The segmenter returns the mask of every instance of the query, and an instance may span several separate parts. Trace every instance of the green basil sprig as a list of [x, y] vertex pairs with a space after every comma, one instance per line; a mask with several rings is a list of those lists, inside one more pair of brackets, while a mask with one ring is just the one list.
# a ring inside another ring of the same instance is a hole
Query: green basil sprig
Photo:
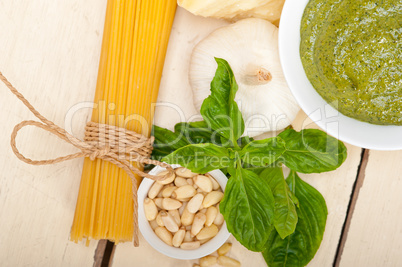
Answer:
[[286, 143], [286, 149], [282, 155], [284, 164], [291, 169], [303, 173], [318, 173], [331, 171], [336, 169], [345, 161], [347, 154], [345, 145], [338, 140], [328, 135], [324, 132], [316, 129], [307, 129], [297, 132], [293, 129], [289, 129], [279, 134], [279, 137], [283, 139]]
[[307, 265], [314, 256], [320, 246], [324, 233], [327, 216], [327, 209], [325, 201], [321, 194], [311, 186], [300, 179], [296, 173], [292, 171], [286, 181], [294, 195], [296, 196], [299, 202], [299, 207], [297, 208], [298, 220], [294, 233], [283, 239], [276, 231], [272, 231], [271, 235], [266, 245], [266, 250], [262, 253], [269, 267], [299, 267]]
[[266, 168], [260, 175], [261, 178], [267, 181], [273, 193], [275, 201], [275, 210], [274, 225], [276, 230], [282, 239], [286, 237], [294, 232], [298, 221], [298, 216], [295, 207], [299, 205], [298, 200], [287, 184], [284, 178], [283, 172], [281, 167], [275, 167], [273, 168]]
[[259, 178], [254, 172], [241, 168], [239, 164], [236, 169], [229, 168], [229, 172], [231, 176], [227, 184], [224, 197], [220, 204], [220, 210], [226, 220], [228, 229], [240, 243], [250, 250], [255, 251], [262, 251], [265, 247], [267, 241], [272, 228], [274, 216], [274, 199], [271, 190], [266, 181]]
[[163, 161], [170, 163], [174, 163], [179, 164], [186, 167], [194, 172], [201, 173], [206, 173], [215, 169], [225, 168], [229, 167], [231, 162], [230, 155], [230, 150], [220, 146], [212, 144], [195, 144], [193, 145], [188, 145], [177, 150], [167, 156], [163, 158]]
[[[325, 201], [318, 191], [300, 179], [295, 172], [310, 173], [318, 173], [335, 170], [345, 161], [347, 152], [343, 143], [320, 130], [308, 129], [298, 132], [292, 129], [286, 129], [276, 137], [256, 141], [246, 136], [241, 137], [244, 131], [244, 122], [234, 98], [238, 88], [232, 71], [228, 63], [222, 59], [216, 59], [218, 67], [211, 85], [211, 94], [203, 103], [201, 111], [204, 121], [176, 124], [174, 132], [155, 126], [154, 131], [155, 139], [153, 157], [171, 164], [177, 163], [188, 168], [194, 172], [205, 173], [215, 169], [220, 169], [227, 173], [229, 180], [220, 205], [220, 211], [224, 216], [228, 229], [241, 244], [253, 251], [262, 251], [268, 266], [304, 266], [313, 258], [320, 245], [325, 227], [327, 212]], [[292, 170], [290, 176], [285, 180], [282, 169], [283, 164]]]
[[211, 95], [204, 100], [200, 111], [205, 121], [209, 122], [212, 129], [228, 140], [230, 140], [235, 147], [237, 147], [237, 139], [244, 133], [244, 121], [237, 104], [234, 99], [238, 88], [234, 75], [227, 61], [217, 58], [216, 59], [218, 66], [215, 76], [211, 83]]

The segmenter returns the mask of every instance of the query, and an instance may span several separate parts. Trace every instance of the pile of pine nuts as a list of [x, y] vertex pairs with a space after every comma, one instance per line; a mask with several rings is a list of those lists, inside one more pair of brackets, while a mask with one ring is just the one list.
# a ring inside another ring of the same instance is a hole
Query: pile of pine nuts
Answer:
[[[178, 167], [172, 175], [163, 180], [154, 182], [148, 193], [148, 197], [144, 201], [144, 209], [145, 215], [155, 233], [162, 241], [171, 246], [189, 250], [196, 249], [217, 235], [224, 220], [223, 216], [219, 211], [219, 203], [223, 197], [223, 192], [218, 182], [209, 174], [202, 175], [194, 173], [184, 167]], [[157, 176], [165, 176], [169, 171], [163, 171]]]
[[199, 264], [194, 264], [193, 267], [205, 267], [212, 266], [217, 264], [221, 266], [230, 267], [239, 267], [241, 266], [240, 262], [232, 258], [227, 256], [227, 254], [230, 250], [232, 246], [232, 244], [230, 243], [226, 243], [220, 247], [216, 252], [212, 254], [199, 259]]

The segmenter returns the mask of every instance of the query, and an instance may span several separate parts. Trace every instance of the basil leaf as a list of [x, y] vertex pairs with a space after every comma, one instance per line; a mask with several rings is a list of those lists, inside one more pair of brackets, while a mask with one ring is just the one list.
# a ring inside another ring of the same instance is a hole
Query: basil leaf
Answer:
[[251, 171], [256, 174], [259, 175], [266, 169], [266, 167], [254, 166], [248, 164], [244, 164], [244, 167], [243, 168], [247, 170]]
[[159, 161], [162, 157], [171, 153], [177, 149], [182, 147], [188, 145], [189, 143], [185, 138], [183, 134], [173, 132], [167, 129], [154, 125], [153, 124], [152, 134], [155, 138], [153, 146], [152, 157], [154, 160], [158, 157]]
[[242, 169], [239, 165], [237, 169], [229, 168], [229, 172], [232, 176], [228, 181], [225, 191], [225, 195], [220, 204], [220, 210], [225, 219], [228, 229], [239, 242], [248, 249], [254, 251], [262, 251], [269, 237], [270, 232], [272, 229], [272, 225], [274, 214], [274, 199], [271, 191], [267, 183], [261, 179], [254, 173], [248, 170]]
[[224, 59], [215, 58], [218, 65], [215, 75], [211, 83], [211, 95], [205, 99], [201, 107], [201, 115], [203, 116], [204, 120], [210, 123], [212, 129], [218, 132], [222, 136], [231, 141], [233, 145], [237, 145], [236, 141], [244, 133], [244, 123], [242, 115], [234, 99], [238, 88], [234, 75], [228, 63]]
[[275, 201], [275, 208], [274, 225], [276, 230], [279, 234], [282, 239], [291, 234], [295, 231], [296, 226], [298, 219], [295, 203], [293, 201], [295, 197], [289, 188], [284, 178], [282, 168], [280, 167], [273, 168], [266, 168], [259, 176], [267, 181], [272, 191]]
[[286, 166], [295, 171], [303, 173], [318, 173], [330, 171], [337, 169], [345, 160], [347, 156], [347, 150], [344, 144], [340, 141], [328, 135], [323, 131], [315, 129], [308, 129], [297, 132], [292, 129], [288, 129], [278, 135], [281, 138], [286, 142], [286, 150], [282, 156], [282, 160]]
[[286, 150], [285, 143], [282, 139], [277, 137], [273, 137], [268, 139], [253, 141], [248, 144], [241, 150], [240, 155], [243, 161], [254, 166], [266, 166], [271, 164], [277, 160]]
[[[237, 140], [237, 144], [240, 149], [241, 149], [249, 143], [255, 139], [252, 138], [247, 136], [243, 136], [245, 137], [242, 137]], [[224, 137], [220, 136], [220, 145], [226, 147], [233, 147], [231, 141], [230, 141]]]
[[243, 148], [248, 144], [253, 141], [255, 140], [253, 138], [248, 136], [244, 136], [237, 140], [237, 142], [240, 148]]
[[162, 160], [170, 164], [179, 164], [189, 169], [194, 172], [201, 173], [206, 173], [213, 170], [223, 168], [229, 167], [231, 163], [231, 159], [229, 157], [229, 153], [228, 149], [212, 144], [196, 144], [192, 145], [188, 145], [184, 147], [178, 149], [172, 153], [162, 159]]
[[153, 146], [152, 159], [161, 160], [164, 156], [168, 155], [176, 150], [189, 144], [210, 143], [220, 144], [220, 136], [213, 132], [212, 130], [205, 121], [197, 121], [188, 123], [182, 122], [175, 124], [175, 131], [173, 132], [167, 129], [154, 125], [153, 126], [152, 134], [155, 138]]
[[204, 121], [199, 121], [193, 122], [188, 123], [182, 122], [175, 124], [175, 133], [181, 133], [185, 138], [189, 144], [210, 143], [216, 144], [220, 144], [220, 137], [217, 133], [213, 132], [210, 126]]
[[284, 239], [275, 231], [272, 232], [266, 245], [266, 249], [263, 254], [265, 260], [270, 267], [301, 267], [307, 265], [314, 256], [320, 245], [323, 237], [327, 216], [327, 210], [325, 200], [319, 192], [311, 186], [300, 179], [295, 172], [291, 172], [287, 180], [290, 190], [294, 192], [300, 203], [297, 210], [298, 218], [298, 222], [294, 233]]

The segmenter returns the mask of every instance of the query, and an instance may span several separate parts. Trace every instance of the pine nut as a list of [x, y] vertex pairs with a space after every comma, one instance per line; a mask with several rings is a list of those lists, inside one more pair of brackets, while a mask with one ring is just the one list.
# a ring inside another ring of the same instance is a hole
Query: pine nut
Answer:
[[185, 230], [183, 226], [182, 228], [181, 228], [174, 234], [173, 238], [172, 243], [174, 247], [180, 247], [180, 246], [182, 243], [184, 239], [186, 231]]
[[186, 209], [185, 208], [181, 217], [181, 221], [182, 225], [187, 226], [191, 225], [192, 223], [193, 225], [193, 222], [195, 215], [194, 213], [190, 213], [187, 208]]
[[203, 228], [196, 236], [198, 240], [208, 239], [212, 238], [216, 236], [219, 230], [217, 226], [213, 224], [211, 226]]
[[213, 238], [208, 238], [210, 239], [205, 239], [199, 240], [201, 245], [206, 243], [212, 239]]
[[211, 266], [217, 263], [217, 257], [209, 255], [210, 256], [206, 256], [200, 259], [199, 262], [200, 267], [206, 267]]
[[176, 199], [182, 202], [186, 202], [186, 203], [190, 200], [192, 199], [190, 198], [178, 198]]
[[159, 226], [156, 221], [157, 220], [153, 220], [149, 222], [152, 229], [154, 230]]
[[199, 188], [205, 192], [211, 192], [213, 187], [212, 184], [211, 179], [206, 176], [202, 175], [198, 175], [192, 179], [194, 179], [194, 182], [198, 187]]
[[183, 202], [183, 204], [178, 210], [181, 217], [183, 213], [184, 211], [184, 210], [188, 204], [188, 202]]
[[219, 256], [217, 260], [218, 264], [226, 267], [239, 267], [241, 266], [240, 262], [232, 258], [225, 256]]
[[168, 213], [165, 211], [161, 211], [161, 217], [165, 227], [166, 227], [167, 230], [174, 233], [178, 231], [179, 229], [179, 228], [173, 217]]
[[172, 210], [180, 208], [182, 205], [183, 204], [179, 201], [171, 198], [164, 198], [162, 204], [164, 209], [168, 210]]
[[207, 210], [208, 209], [204, 208], [200, 210], [200, 212], [206, 214]]
[[175, 186], [180, 187], [186, 185], [188, 185], [187, 180], [186, 178], [180, 177], [176, 177], [176, 179], [174, 181]]
[[149, 190], [148, 195], [148, 196], [150, 199], [154, 199], [159, 193], [163, 187], [165, 185], [158, 183], [154, 182]]
[[[168, 184], [174, 181], [176, 177], [175, 173], [172, 173], [172, 174], [165, 178], [166, 179], [155, 181], [158, 183], [164, 185]], [[167, 170], [165, 171], [163, 171], [158, 174], [159, 177], [162, 177], [168, 174], [170, 172]]]
[[172, 193], [178, 188], [175, 186], [169, 186], [165, 188], [162, 191], [162, 195], [164, 198], [168, 198], [171, 197]]
[[221, 192], [215, 191], [211, 191], [213, 192], [208, 193], [205, 197], [203, 201], [203, 207], [206, 208], [207, 208], [220, 202], [223, 197], [224, 194]]
[[218, 225], [218, 226], [223, 224], [224, 220], [224, 218], [222, 214], [220, 213], [218, 213], [213, 223], [216, 225]]
[[181, 218], [178, 210], [169, 210], [168, 213], [173, 217], [175, 221], [178, 226], [181, 226]]
[[192, 213], [196, 213], [198, 211], [202, 204], [204, 197], [204, 195], [200, 193], [198, 193], [189, 201], [187, 207], [188, 211]]
[[232, 246], [232, 244], [230, 243], [226, 243], [220, 247], [217, 251], [217, 252], [219, 256], [222, 256], [228, 253], [230, 250]]
[[163, 206], [162, 201], [163, 203], [163, 198], [156, 198], [153, 200], [155, 204], [159, 209], [163, 209]]
[[163, 227], [164, 225], [163, 220], [162, 222], [161, 212], [163, 211], [160, 211], [156, 217], [156, 218], [155, 220], [158, 225], [158, 226]]
[[155, 219], [158, 213], [157, 207], [152, 199], [146, 198], [144, 201], [144, 209], [145, 215], [148, 221], [151, 221]]
[[171, 246], [173, 245], [172, 242], [173, 237], [171, 233], [164, 227], [158, 227], [155, 229], [155, 233], [162, 241]]
[[196, 174], [192, 172], [189, 169], [182, 167], [175, 169], [175, 172], [177, 176], [185, 177], [186, 178], [190, 178], [196, 175]]
[[207, 217], [205, 224], [206, 226], [210, 226], [214, 221], [219, 211], [218, 210], [215, 206], [212, 206], [208, 208], [206, 212], [206, 219]]
[[189, 178], [188, 177], [187, 182], [188, 184], [194, 186], [194, 182], [193, 179]]
[[182, 186], [178, 188], [172, 193], [172, 197], [178, 199], [182, 199], [189, 198], [193, 197], [196, 193], [196, 192], [195, 188], [191, 185], [187, 184], [187, 185]]
[[203, 213], [199, 212], [195, 215], [191, 230], [191, 232], [193, 235], [197, 235], [203, 227], [206, 220], [206, 215]]
[[215, 178], [214, 178], [209, 174], [205, 174], [206, 177], [207, 175], [208, 179], [209, 177], [212, 183], [213, 189], [214, 190], [218, 190], [220, 188], [220, 184], [217, 182]]
[[163, 197], [162, 192], [161, 190], [156, 197], [158, 198], [162, 198]]
[[195, 241], [191, 242], [183, 242], [180, 246], [181, 249], [187, 250], [191, 250], [199, 248], [201, 244], [200, 243], [199, 241]]
[[192, 242], [193, 241], [193, 237], [191, 237], [191, 235], [190, 231], [186, 231], [184, 239], [184, 242]]

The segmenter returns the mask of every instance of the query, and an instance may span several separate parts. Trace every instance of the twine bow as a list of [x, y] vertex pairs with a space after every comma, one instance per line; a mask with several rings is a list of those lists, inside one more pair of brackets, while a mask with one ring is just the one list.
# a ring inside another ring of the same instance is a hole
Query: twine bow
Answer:
[[[83, 141], [71, 135], [64, 129], [56, 125], [41, 115], [9, 81], [0, 73], [0, 80], [8, 87], [10, 91], [20, 99], [23, 103], [41, 122], [29, 120], [21, 122], [15, 126], [11, 136], [11, 146], [14, 153], [21, 161], [33, 165], [48, 165], [83, 157], [88, 157], [92, 160], [98, 158], [109, 162], [124, 170], [130, 178], [132, 182], [134, 217], [134, 246], [138, 246], [138, 214], [137, 191], [137, 182], [136, 175], [156, 180], [162, 180], [169, 176], [173, 170], [168, 164], [154, 160], [149, 159], [152, 152], [153, 137], [148, 138], [138, 133], [114, 126], [92, 122], [88, 122], [85, 129], [85, 137]], [[26, 126], [36, 126], [55, 135], [79, 149], [80, 152], [57, 158], [48, 160], [34, 160], [27, 158], [20, 153], [16, 144], [17, 132]], [[169, 173], [164, 176], [156, 176], [145, 173], [130, 163], [133, 161], [142, 164], [153, 164], [168, 169]]]

